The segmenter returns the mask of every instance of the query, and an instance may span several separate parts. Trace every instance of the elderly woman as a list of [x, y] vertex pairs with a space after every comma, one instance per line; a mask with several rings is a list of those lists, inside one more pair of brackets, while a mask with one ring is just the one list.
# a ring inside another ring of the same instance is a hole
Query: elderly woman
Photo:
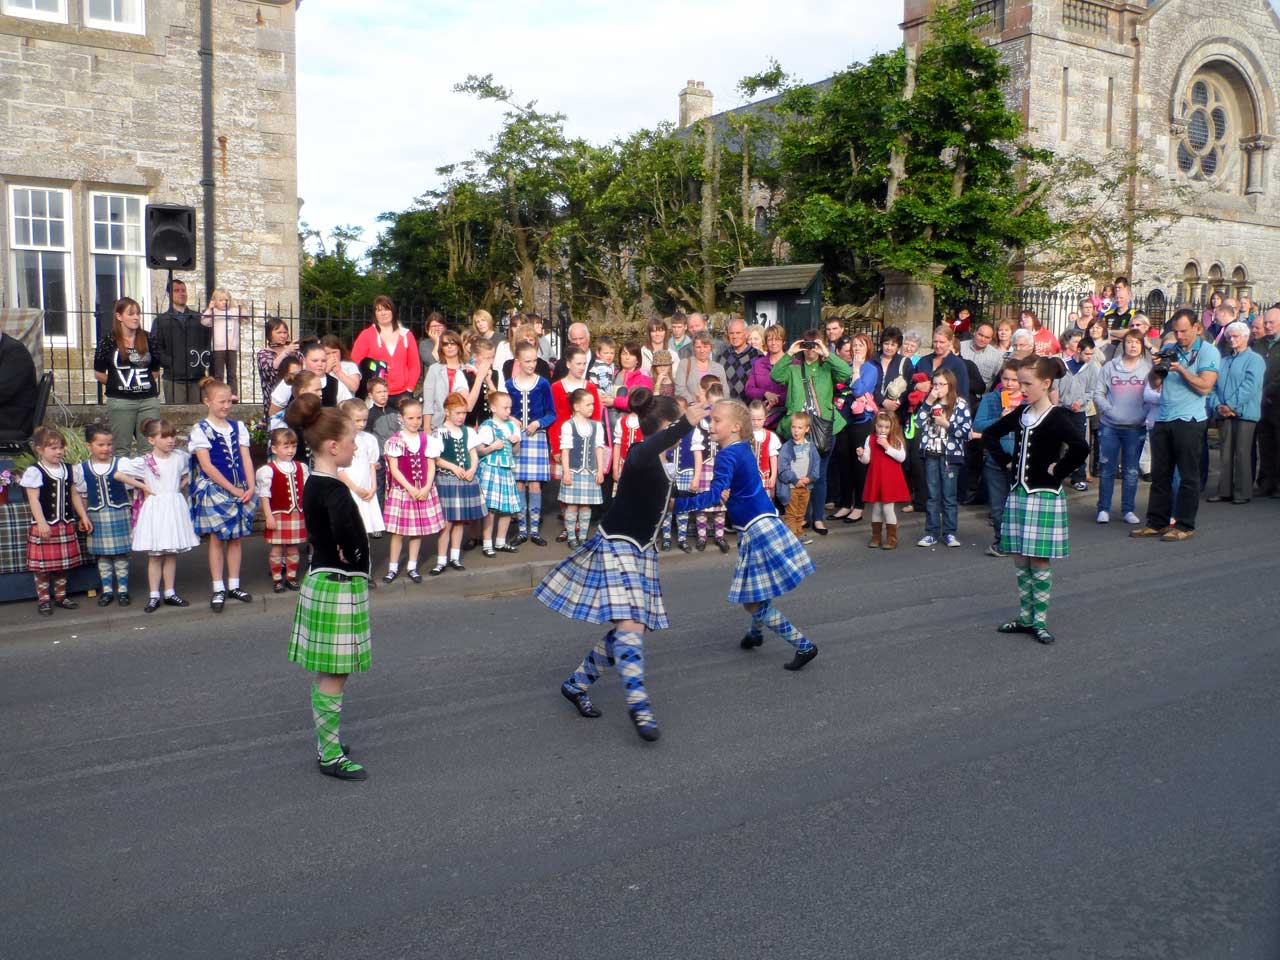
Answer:
[[785, 329], [779, 325], [773, 325], [764, 330], [762, 351], [764, 355], [755, 359], [744, 392], [747, 402], [758, 400], [764, 403], [766, 408], [766, 425], [771, 429], [775, 428], [785, 409], [786, 389], [775, 381], [771, 375], [773, 367], [786, 351]]
[[289, 357], [300, 357], [298, 350], [298, 341], [292, 336], [288, 322], [278, 317], [269, 317], [265, 324], [265, 339], [266, 345], [258, 350], [255, 356], [262, 391], [264, 411], [269, 408], [271, 392], [280, 381], [280, 368]]
[[1011, 342], [1010, 359], [1022, 360], [1035, 354], [1035, 342], [1032, 332], [1024, 328], [1014, 330]]
[[702, 378], [709, 375], [717, 376], [725, 390], [725, 398], [729, 397], [729, 391], [726, 372], [724, 366], [712, 358], [713, 339], [707, 330], [699, 330], [692, 338], [692, 357], [681, 360], [675, 378], [677, 396], [691, 403], [697, 397]]
[[904, 360], [912, 365], [913, 371], [916, 357], [925, 336], [920, 331], [913, 329], [909, 329], [904, 332], [900, 352]]
[[[829, 421], [832, 434], [830, 447], [821, 454], [817, 479], [814, 483], [807, 518], [815, 532], [824, 536], [829, 532], [824, 522], [827, 496], [827, 472], [838, 435], [845, 427], [844, 417], [836, 416], [834, 405], [835, 383], [848, 382], [853, 373], [849, 364], [829, 351], [818, 330], [807, 330], [772, 367], [771, 378], [786, 387], [786, 415], [779, 424], [779, 432], [785, 437], [790, 437], [790, 416], [809, 407], [810, 415]], [[812, 423], [809, 437], [816, 441]]]
[[394, 410], [402, 398], [412, 397], [420, 378], [421, 364], [416, 341], [409, 329], [400, 324], [393, 301], [384, 294], [374, 298], [373, 306], [374, 322], [357, 336], [351, 350], [350, 359], [357, 364], [364, 379], [377, 375], [387, 381], [389, 394], [388, 406]]
[[1215, 411], [1219, 420], [1220, 454], [1219, 484], [1217, 494], [1208, 498], [1210, 502], [1230, 501], [1236, 504], [1248, 503], [1252, 490], [1252, 466], [1251, 457], [1255, 427], [1261, 415], [1262, 386], [1267, 366], [1261, 355], [1250, 349], [1250, 329], [1243, 321], [1234, 321], [1226, 326], [1225, 335], [1232, 351], [1222, 358], [1220, 373], [1212, 394]]

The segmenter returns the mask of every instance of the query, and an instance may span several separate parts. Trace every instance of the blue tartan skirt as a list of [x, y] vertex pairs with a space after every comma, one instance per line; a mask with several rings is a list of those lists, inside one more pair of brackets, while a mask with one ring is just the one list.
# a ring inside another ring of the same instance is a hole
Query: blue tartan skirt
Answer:
[[815, 571], [812, 561], [800, 542], [777, 515], [764, 515], [755, 519], [739, 532], [737, 562], [728, 595], [729, 603], [755, 603], [776, 598], [792, 590]]
[[495, 514], [516, 515], [522, 511], [523, 501], [518, 490], [513, 469], [481, 463], [478, 476], [482, 498], [489, 511]]
[[193, 483], [190, 506], [192, 523], [197, 536], [212, 535], [224, 541], [248, 537], [252, 531], [252, 524], [258, 501], [256, 495], [246, 504], [232, 497], [223, 489], [203, 475], [198, 475]]
[[550, 450], [545, 430], [540, 430], [532, 435], [524, 435], [517, 449], [514, 473], [516, 482], [543, 482], [551, 480]]
[[548, 573], [534, 592], [535, 597], [550, 609], [569, 618], [595, 624], [623, 620], [631, 620], [641, 623], [650, 631], [669, 627], [658, 575], [658, 553], [652, 549], [642, 549], [629, 540], [608, 539], [597, 532]]
[[1046, 559], [1059, 559], [1069, 556], [1068, 513], [1067, 497], [1062, 493], [1029, 492], [1018, 486], [1011, 489], [1006, 500], [1001, 526], [1001, 551]]
[[559, 502], [569, 505], [598, 505], [603, 503], [603, 497], [601, 485], [596, 484], [594, 472], [586, 473], [571, 471], [568, 477], [562, 480], [558, 496]]
[[104, 557], [127, 554], [132, 551], [132, 528], [130, 507], [104, 507], [98, 511], [87, 513], [94, 528], [87, 538], [87, 551], [90, 555]]
[[441, 470], [436, 473], [435, 483], [442, 513], [447, 522], [467, 522], [483, 518], [487, 512], [481, 493], [480, 485], [478, 480], [464, 481], [448, 471]]

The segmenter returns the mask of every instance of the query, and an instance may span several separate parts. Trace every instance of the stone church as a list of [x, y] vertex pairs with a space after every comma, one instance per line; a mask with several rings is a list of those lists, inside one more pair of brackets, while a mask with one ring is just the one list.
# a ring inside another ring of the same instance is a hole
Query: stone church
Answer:
[[[1134, 250], [1128, 271], [1139, 288], [1162, 288], [1170, 298], [1200, 300], [1211, 290], [1252, 293], [1259, 301], [1272, 302], [1280, 295], [1280, 165], [1272, 151], [1280, 119], [1276, 94], [1280, 57], [1280, 19], [1268, 0], [1155, 0], [1145, 3], [1116, 0], [987, 0], [976, 5], [991, 21], [984, 31], [1011, 70], [1008, 101], [1025, 119], [1033, 142], [1062, 154], [1101, 154], [1120, 147], [1131, 151], [1155, 171], [1195, 188], [1196, 202], [1156, 243]], [[693, 82], [680, 95], [680, 126], [712, 114], [711, 93]], [[918, 43], [935, 0], [904, 0], [903, 42]]]

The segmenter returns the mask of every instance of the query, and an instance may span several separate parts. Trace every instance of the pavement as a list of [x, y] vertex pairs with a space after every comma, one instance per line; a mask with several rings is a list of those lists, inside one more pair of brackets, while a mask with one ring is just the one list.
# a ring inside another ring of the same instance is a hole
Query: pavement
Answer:
[[304, 674], [283, 659], [291, 604], [272, 602], [223, 615], [104, 619], [72, 634], [0, 633], [0, 718], [13, 777], [0, 782], [0, 956], [20, 958], [735, 958], [1192, 958], [1280, 958], [1280, 681], [1279, 500], [1202, 507], [1197, 538], [1181, 544], [1129, 540], [1124, 525], [1096, 526], [1082, 498], [1073, 503], [1072, 558], [1055, 565], [1052, 648], [993, 631], [1014, 609], [1010, 563], [981, 556], [989, 536], [976, 513], [961, 512], [962, 549], [866, 551], [864, 523], [813, 544], [818, 573], [780, 605], [820, 646], [820, 656], [798, 675], [781, 670], [789, 649], [774, 637], [751, 653], [737, 648], [745, 618], [724, 602], [732, 556], [663, 557], [663, 583], [673, 627], [647, 640], [649, 684], [664, 738], [646, 745], [631, 732], [617, 678], [607, 673], [594, 695], [605, 716], [584, 721], [559, 697], [556, 687], [600, 631], [556, 617], [523, 592], [459, 601], [448, 579], [378, 595], [373, 608], [374, 667], [349, 684], [342, 735], [372, 774], [367, 783], [337, 783], [316, 773]]

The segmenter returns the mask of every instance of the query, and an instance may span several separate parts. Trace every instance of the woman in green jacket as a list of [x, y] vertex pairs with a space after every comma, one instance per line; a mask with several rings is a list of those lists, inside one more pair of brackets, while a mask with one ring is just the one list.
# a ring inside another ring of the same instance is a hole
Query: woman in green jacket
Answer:
[[[832, 449], [835, 437], [844, 426], [843, 417], [836, 417], [833, 404], [834, 384], [848, 380], [852, 374], [850, 366], [844, 360], [830, 352], [818, 330], [807, 330], [772, 367], [771, 379], [787, 386], [786, 416], [779, 423], [778, 430], [784, 439], [790, 438], [790, 415], [805, 408], [810, 392], [804, 381], [810, 381], [819, 416], [832, 423]], [[813, 486], [807, 519], [817, 534], [824, 536], [829, 532], [824, 522], [827, 496], [827, 474], [831, 453], [829, 448], [821, 457], [818, 477]]]

